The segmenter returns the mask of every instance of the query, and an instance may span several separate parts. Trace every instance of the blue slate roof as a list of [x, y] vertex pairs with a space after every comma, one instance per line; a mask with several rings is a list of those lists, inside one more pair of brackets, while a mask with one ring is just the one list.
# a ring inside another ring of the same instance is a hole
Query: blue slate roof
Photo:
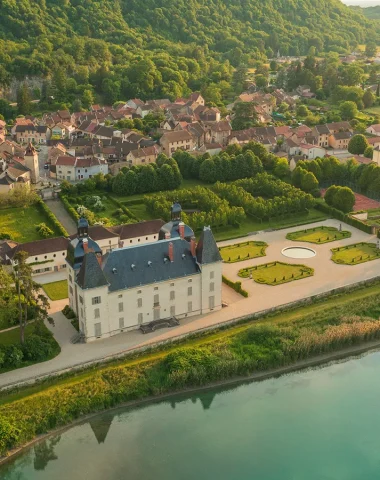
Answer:
[[[67, 260], [69, 263], [75, 270], [80, 268], [81, 265], [84, 258], [85, 254], [83, 246], [83, 238], [75, 238], [70, 241], [68, 248]], [[98, 244], [93, 240], [89, 237], [85, 237], [88, 243], [88, 249], [93, 251], [94, 253], [103, 254]]]
[[196, 248], [196, 252], [197, 260], [200, 264], [208, 264], [212, 263], [221, 262], [222, 258], [210, 227], [204, 227], [198, 243]]
[[[134, 288], [142, 285], [146, 285], [201, 273], [200, 269], [194, 257], [192, 257], [190, 250], [190, 243], [184, 239], [178, 238], [164, 240], [153, 243], [127, 247], [111, 251], [104, 256], [103, 269], [103, 273], [109, 284], [109, 291], [115, 291], [128, 288]], [[169, 245], [172, 241], [173, 247], [173, 263], [168, 259]]]
[[104, 275], [95, 253], [91, 252], [85, 255], [80, 269], [77, 276], [77, 282], [79, 286], [83, 289], [87, 289], [96, 288], [109, 285]]

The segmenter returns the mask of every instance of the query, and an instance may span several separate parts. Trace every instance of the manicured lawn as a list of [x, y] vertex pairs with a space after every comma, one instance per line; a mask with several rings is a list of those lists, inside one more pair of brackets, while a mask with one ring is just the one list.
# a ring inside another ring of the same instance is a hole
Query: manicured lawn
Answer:
[[366, 243], [362, 242], [364, 243], [360, 243], [343, 247], [336, 248], [331, 250], [333, 254], [332, 259], [336, 264], [354, 265], [378, 259], [380, 258], [380, 249], [377, 249], [376, 243]]
[[269, 246], [264, 242], [260, 242], [250, 241], [219, 248], [219, 250], [224, 262], [228, 263], [232, 263], [246, 260], [252, 258], [262, 257], [266, 255], [266, 248]]
[[351, 232], [347, 231], [339, 231], [336, 227], [330, 227], [322, 226], [309, 229], [301, 230], [296, 232], [288, 233], [286, 237], [288, 240], [304, 242], [319, 244], [327, 243], [351, 237]]
[[[27, 207], [0, 209], [0, 232], [9, 234], [12, 240], [19, 242], [28, 242], [42, 239], [43, 238], [36, 230], [36, 224], [45, 223], [51, 228], [52, 228], [44, 214], [35, 206]], [[59, 235], [57, 231], [55, 235]]]
[[152, 220], [154, 219], [148, 212], [144, 203], [140, 203], [142, 204], [130, 205], [126, 205], [126, 208], [132, 212], [138, 219], [142, 221]]
[[[0, 332], [0, 345], [8, 345], [18, 343], [20, 340], [20, 330], [19, 328], [15, 328], [4, 332]], [[34, 331], [34, 327], [32, 323], [28, 325], [27, 324], [25, 331], [25, 335], [26, 337], [31, 333]]]
[[365, 113], [372, 115], [380, 115], [380, 106], [373, 106], [369, 108], [364, 110]]
[[238, 272], [238, 275], [243, 278], [247, 278], [251, 275], [255, 282], [274, 286], [312, 276], [314, 273], [313, 269], [304, 265], [296, 265], [279, 262], [275, 262], [266, 264], [242, 269]]
[[68, 298], [68, 287], [67, 280], [61, 280], [63, 281], [58, 281], [42, 285], [42, 286], [44, 290], [48, 296], [52, 301], [60, 300]]
[[330, 218], [330, 216], [314, 208], [307, 213], [296, 214], [285, 217], [278, 218], [261, 222], [259, 222], [249, 217], [241, 224], [240, 228], [235, 228], [231, 226], [219, 228], [213, 228], [213, 233], [216, 240], [221, 241], [241, 237], [249, 234], [253, 232], [261, 231], [271, 229], [278, 229], [322, 221]]

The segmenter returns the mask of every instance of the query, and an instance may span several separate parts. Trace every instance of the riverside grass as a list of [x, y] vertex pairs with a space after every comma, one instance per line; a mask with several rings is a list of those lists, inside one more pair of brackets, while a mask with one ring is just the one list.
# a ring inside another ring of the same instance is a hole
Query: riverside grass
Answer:
[[138, 358], [120, 361], [117, 365], [101, 367], [78, 375], [59, 380], [56, 385], [39, 385], [37, 391], [31, 387], [33, 393], [15, 398], [15, 394], [8, 394], [10, 400], [7, 404], [4, 396], [0, 408], [0, 452], [5, 455], [10, 449], [26, 443], [38, 435], [67, 424], [84, 415], [110, 408], [122, 403], [147, 398], [151, 396], [170, 393], [186, 388], [202, 386], [214, 381], [220, 381], [238, 376], [245, 376], [275, 368], [291, 365], [306, 358], [380, 338], [380, 284], [368, 288], [370, 295], [363, 289], [358, 292], [348, 293], [316, 304], [245, 324], [219, 330], [149, 354], [145, 354]]

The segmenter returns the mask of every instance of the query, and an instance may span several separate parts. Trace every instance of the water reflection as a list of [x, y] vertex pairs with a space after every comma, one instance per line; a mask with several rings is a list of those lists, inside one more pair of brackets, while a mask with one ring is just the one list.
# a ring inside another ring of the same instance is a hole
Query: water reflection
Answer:
[[58, 458], [54, 451], [55, 447], [61, 440], [61, 436], [60, 435], [48, 439], [44, 442], [38, 443], [34, 446], [34, 466], [35, 470], [44, 470], [50, 461], [57, 460]]

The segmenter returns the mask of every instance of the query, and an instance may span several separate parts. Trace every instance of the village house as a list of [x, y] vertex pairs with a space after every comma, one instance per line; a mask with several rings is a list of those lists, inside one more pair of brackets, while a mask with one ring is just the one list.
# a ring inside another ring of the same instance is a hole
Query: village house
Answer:
[[326, 124], [331, 134], [334, 134], [340, 132], [349, 132], [353, 133], [353, 130], [349, 122], [343, 121], [339, 122], [330, 123]]
[[231, 133], [232, 129], [230, 123], [226, 120], [222, 121], [213, 123], [206, 125], [206, 134], [205, 139], [206, 143], [211, 143], [215, 144], [215, 143], [223, 145], [228, 145], [228, 139]]
[[78, 316], [81, 336], [87, 342], [109, 337], [125, 331], [136, 329], [144, 324], [174, 317], [178, 319], [208, 313], [222, 308], [222, 260], [210, 227], [204, 227], [197, 245], [192, 229], [181, 221], [181, 209], [179, 205], [172, 205], [171, 221], [161, 227], [156, 241], [139, 245], [132, 245], [112, 250], [105, 255], [97, 242], [93, 240], [89, 234], [88, 225], [80, 223], [77, 237], [69, 243], [67, 258], [68, 267], [69, 303]]
[[158, 150], [156, 146], [150, 146], [152, 147], [138, 148], [129, 152], [126, 157], [127, 162], [131, 165], [145, 165], [151, 163], [155, 163], [158, 155]]
[[329, 138], [331, 134], [331, 133], [327, 125], [318, 125], [314, 127], [313, 128], [311, 134], [317, 138], [317, 144], [321, 147], [328, 147], [329, 145]]
[[58, 157], [55, 165], [56, 167], [56, 176], [57, 180], [78, 181], [89, 179], [99, 173], [108, 174], [108, 165], [106, 161], [95, 157], [89, 158], [78, 158], [66, 155]]
[[46, 126], [35, 126], [30, 124], [28, 125], [17, 125], [15, 129], [15, 135], [14, 133], [15, 138], [18, 143], [23, 144], [31, 142], [37, 144], [46, 144], [49, 139], [50, 139], [51, 135], [51, 130]]
[[319, 158], [324, 157], [326, 153], [326, 149], [318, 145], [306, 144], [300, 144], [299, 147], [299, 154], [305, 156], [306, 159], [310, 160], [314, 160], [315, 158]]
[[351, 132], [343, 131], [332, 134], [332, 135], [329, 136], [329, 146], [334, 149], [339, 150], [347, 150], [349, 142], [351, 139], [353, 135]]
[[191, 134], [185, 130], [180, 131], [175, 131], [164, 133], [160, 140], [160, 144], [163, 152], [165, 154], [169, 157], [171, 157], [173, 153], [179, 149], [190, 151], [194, 149], [195, 143], [193, 138]]
[[380, 124], [375, 124], [370, 126], [366, 129], [367, 134], [368, 133], [376, 136], [380, 136]]

